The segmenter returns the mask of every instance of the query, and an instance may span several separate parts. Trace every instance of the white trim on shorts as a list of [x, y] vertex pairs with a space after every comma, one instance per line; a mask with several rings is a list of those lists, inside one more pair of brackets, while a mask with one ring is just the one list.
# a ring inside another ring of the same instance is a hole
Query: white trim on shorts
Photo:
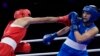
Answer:
[[15, 49], [17, 46], [17, 45], [16, 41], [9, 37], [3, 37], [5, 38], [1, 39], [1, 43], [4, 43], [10, 45], [13, 49], [14, 51]]
[[64, 43], [70, 47], [74, 49], [79, 50], [85, 51], [87, 49], [87, 45], [78, 43], [68, 38], [67, 38]]

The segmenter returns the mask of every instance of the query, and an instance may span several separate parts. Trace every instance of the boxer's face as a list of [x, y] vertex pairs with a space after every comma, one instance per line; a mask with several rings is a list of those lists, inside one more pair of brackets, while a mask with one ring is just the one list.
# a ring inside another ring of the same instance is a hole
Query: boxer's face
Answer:
[[83, 17], [83, 21], [86, 22], [90, 19], [91, 15], [91, 14], [87, 12], [83, 12], [82, 17]]

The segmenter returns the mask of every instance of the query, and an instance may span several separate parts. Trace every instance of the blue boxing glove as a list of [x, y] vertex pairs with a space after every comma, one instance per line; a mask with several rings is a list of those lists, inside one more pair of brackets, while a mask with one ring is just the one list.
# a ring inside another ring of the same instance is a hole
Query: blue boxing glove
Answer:
[[74, 12], [69, 13], [69, 16], [71, 20], [71, 26], [72, 30], [78, 30], [78, 24], [80, 20], [78, 18], [78, 14], [77, 13], [73, 11]]
[[57, 37], [57, 33], [53, 33], [51, 34], [47, 34], [43, 36], [43, 43], [47, 44], [45, 45], [50, 45], [51, 41], [53, 41], [54, 38]]

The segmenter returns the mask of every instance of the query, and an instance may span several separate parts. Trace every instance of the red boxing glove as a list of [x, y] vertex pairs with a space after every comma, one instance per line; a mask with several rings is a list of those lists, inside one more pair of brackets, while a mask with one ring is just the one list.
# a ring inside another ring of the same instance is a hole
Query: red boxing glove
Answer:
[[15, 51], [16, 52], [17, 52], [20, 53], [18, 52], [25, 53], [29, 53], [31, 51], [31, 47], [29, 43], [25, 42], [20, 42], [22, 43], [19, 43]]
[[70, 26], [71, 24], [71, 22], [68, 16], [69, 15], [64, 15], [66, 16], [60, 16], [58, 20], [58, 23], [62, 23], [66, 25], [66, 26]]

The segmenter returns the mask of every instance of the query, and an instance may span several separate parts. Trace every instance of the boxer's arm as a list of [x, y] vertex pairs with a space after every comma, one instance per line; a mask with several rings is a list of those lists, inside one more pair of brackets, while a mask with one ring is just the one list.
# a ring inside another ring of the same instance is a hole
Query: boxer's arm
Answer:
[[70, 18], [69, 20], [68, 15], [64, 16], [56, 17], [41, 17], [31, 18], [30, 21], [31, 24], [38, 23], [60, 23], [64, 24], [68, 26], [70, 26], [71, 22], [70, 24]]
[[29, 17], [25, 17], [17, 19], [11, 24], [12, 26], [17, 25], [24, 27], [25, 26], [31, 24], [44, 23], [55, 23], [53, 22], [58, 23], [60, 23], [61, 22], [65, 24], [68, 24], [69, 27], [70, 23], [69, 20], [67, 20], [65, 16], [60, 16], [62, 17], [34, 17], [36, 18]]
[[59, 17], [37, 17], [33, 18], [30, 18], [30, 22], [31, 24], [40, 23], [53, 23], [57, 22]]
[[28, 17], [25, 17], [17, 19], [11, 24], [12, 27], [17, 26], [25, 27], [27, 25], [32, 24], [45, 23], [52, 23], [57, 22], [58, 18], [59, 17], [34, 17], [36, 18]]
[[95, 27], [91, 29], [83, 34], [80, 34], [79, 31], [74, 31], [74, 32], [77, 42], [82, 42], [93, 38], [99, 31], [97, 27]]
[[57, 30], [57, 35], [60, 36], [65, 34], [71, 29], [69, 28], [71, 27], [67, 26], [62, 29], [58, 31]]
[[50, 45], [50, 44], [53, 40], [55, 38], [64, 34], [68, 32], [70, 27], [68, 26], [67, 26], [62, 29], [54, 33], [44, 35], [43, 38], [43, 43], [47, 44], [45, 45]]

